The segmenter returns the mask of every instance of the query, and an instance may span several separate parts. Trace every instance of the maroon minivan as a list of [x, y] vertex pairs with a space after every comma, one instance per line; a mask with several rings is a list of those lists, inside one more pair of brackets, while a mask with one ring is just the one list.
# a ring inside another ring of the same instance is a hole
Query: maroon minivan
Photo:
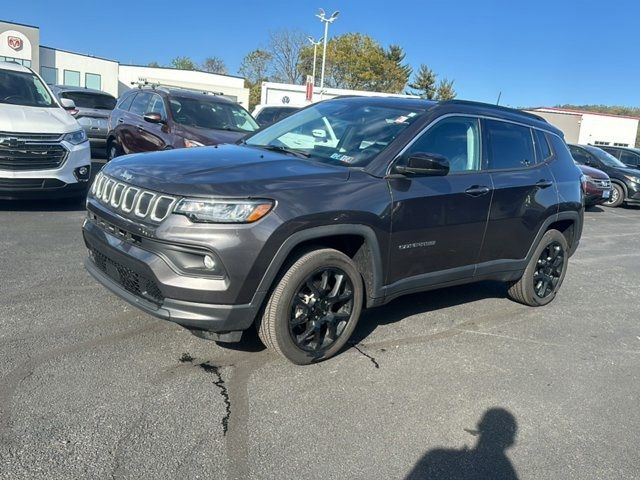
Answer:
[[258, 129], [258, 125], [247, 111], [240, 105], [220, 95], [197, 91], [177, 88], [154, 87], [130, 90], [121, 96], [109, 118], [107, 141], [107, 154], [109, 161], [119, 155], [179, 148], [234, 143], [244, 136]]

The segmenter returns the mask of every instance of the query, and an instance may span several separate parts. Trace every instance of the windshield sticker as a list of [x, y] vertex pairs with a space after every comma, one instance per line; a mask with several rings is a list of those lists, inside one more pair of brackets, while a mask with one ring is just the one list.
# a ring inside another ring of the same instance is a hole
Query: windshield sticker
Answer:
[[340, 161], [346, 163], [351, 163], [356, 159], [353, 157], [348, 155], [344, 155], [339, 153], [335, 153], [330, 156], [331, 160], [332, 159]]
[[394, 123], [399, 124], [405, 123], [408, 119], [408, 117], [406, 116], [398, 116], [394, 121]]

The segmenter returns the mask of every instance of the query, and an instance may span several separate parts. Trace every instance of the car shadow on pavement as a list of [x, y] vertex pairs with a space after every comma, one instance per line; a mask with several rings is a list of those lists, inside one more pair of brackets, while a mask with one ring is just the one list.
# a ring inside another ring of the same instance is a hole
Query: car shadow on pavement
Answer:
[[593, 206], [589, 206], [585, 207], [585, 210], [589, 212], [602, 213], [606, 211], [603, 207], [595, 205]]
[[369, 336], [378, 326], [392, 324], [414, 315], [426, 313], [488, 298], [507, 298], [507, 287], [505, 283], [493, 281], [484, 281], [476, 283], [417, 293], [398, 298], [386, 305], [365, 311], [356, 328], [349, 343], [359, 343]]
[[461, 449], [449, 449], [439, 448], [428, 451], [416, 464], [405, 480], [517, 480], [517, 473], [506, 453], [507, 449], [514, 445], [517, 432], [517, 423], [515, 418], [508, 410], [501, 408], [491, 408], [485, 412], [475, 430], [464, 429], [470, 434], [478, 437], [476, 445], [470, 449], [466, 446]]
[[66, 199], [49, 200], [45, 199], [39, 200], [0, 200], [0, 211], [33, 212], [59, 212], [66, 211], [70, 212], [77, 211], [81, 211], [85, 210], [85, 206], [84, 199], [82, 200], [78, 198], [72, 198]]

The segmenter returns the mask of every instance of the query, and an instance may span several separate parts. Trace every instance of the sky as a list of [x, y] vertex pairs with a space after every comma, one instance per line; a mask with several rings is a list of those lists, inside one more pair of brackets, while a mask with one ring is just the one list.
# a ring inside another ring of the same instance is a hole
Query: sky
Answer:
[[113, 0], [109, 2], [62, 0], [55, 2], [39, 0], [3, 1], [0, 19], [39, 26], [42, 45], [114, 59], [123, 63], [146, 64], [152, 61], [167, 65], [173, 57], [185, 55], [198, 62], [211, 55], [224, 59], [231, 74], [236, 74], [244, 55], [255, 48], [267, 46], [269, 32], [281, 29], [297, 29], [316, 37], [322, 37], [323, 26], [315, 16], [319, 6], [330, 12], [339, 9], [340, 15], [329, 31], [329, 37], [356, 31], [372, 36], [384, 46], [399, 44], [406, 51], [406, 61], [416, 69], [424, 62], [442, 77], [452, 79], [459, 98], [494, 103], [501, 91], [501, 104], [517, 107], [550, 106], [567, 103], [640, 106], [640, 0], [510, 0], [424, 0], [401, 2], [372, 0], [327, 1], [252, 1], [181, 0], [172, 2], [140, 0], [136, 1]]

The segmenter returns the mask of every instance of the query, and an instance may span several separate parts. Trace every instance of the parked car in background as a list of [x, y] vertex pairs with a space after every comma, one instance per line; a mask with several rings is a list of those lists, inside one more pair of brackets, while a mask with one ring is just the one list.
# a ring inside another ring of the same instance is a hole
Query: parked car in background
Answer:
[[607, 146], [597, 146], [613, 156], [629, 167], [634, 168], [640, 168], [640, 149], [636, 148], [627, 147]]
[[29, 68], [13, 63], [0, 62], [0, 198], [7, 199], [82, 197], [86, 194], [91, 169], [90, 148], [86, 133], [75, 119], [62, 108], [74, 108], [74, 102], [69, 99], [58, 100], [40, 77]]
[[607, 152], [597, 147], [589, 145], [584, 145], [570, 144], [569, 149], [575, 161], [580, 165], [584, 165], [598, 169], [604, 172], [609, 176], [612, 183], [612, 190], [611, 195], [608, 201], [604, 202], [605, 206], [616, 207], [620, 206], [624, 203], [637, 205], [640, 204], [640, 170], [636, 169], [630, 168]]
[[260, 127], [265, 127], [278, 121], [298, 111], [302, 107], [283, 105], [263, 105], [261, 104], [256, 106], [252, 114], [253, 117]]
[[59, 100], [64, 98], [72, 100], [76, 106], [66, 110], [75, 117], [78, 122], [84, 129], [88, 137], [92, 151], [101, 155], [106, 155], [106, 144], [108, 129], [108, 119], [117, 102], [116, 98], [108, 93], [92, 89], [59, 85], [55, 85], [50, 87]]
[[[580, 171], [573, 161], [560, 131], [539, 117], [511, 109], [472, 102], [373, 97], [343, 97], [314, 104], [233, 145], [123, 157], [107, 164], [96, 178], [89, 195], [83, 233], [89, 255], [85, 267], [102, 285], [143, 311], [188, 327], [195, 335], [224, 342], [240, 341], [243, 331], [256, 325], [264, 345], [295, 363], [304, 364], [325, 360], [341, 350], [355, 329], [363, 307], [379, 306], [408, 293], [489, 279], [506, 282], [512, 299], [530, 306], [544, 306], [556, 297], [581, 237], [584, 213]], [[326, 141], [331, 135], [321, 129], [330, 127], [338, 142]]]
[[612, 186], [609, 176], [607, 174], [600, 170], [584, 165], [577, 164], [585, 177], [585, 205], [587, 207], [601, 204], [609, 200], [610, 196], [611, 196]]
[[127, 92], [120, 97], [109, 119], [107, 142], [107, 156], [109, 160], [123, 154], [137, 153], [188, 147], [234, 143], [244, 136], [259, 129], [258, 125], [247, 111], [240, 105], [219, 95], [199, 91], [176, 88], [154, 87], [135, 89]]

